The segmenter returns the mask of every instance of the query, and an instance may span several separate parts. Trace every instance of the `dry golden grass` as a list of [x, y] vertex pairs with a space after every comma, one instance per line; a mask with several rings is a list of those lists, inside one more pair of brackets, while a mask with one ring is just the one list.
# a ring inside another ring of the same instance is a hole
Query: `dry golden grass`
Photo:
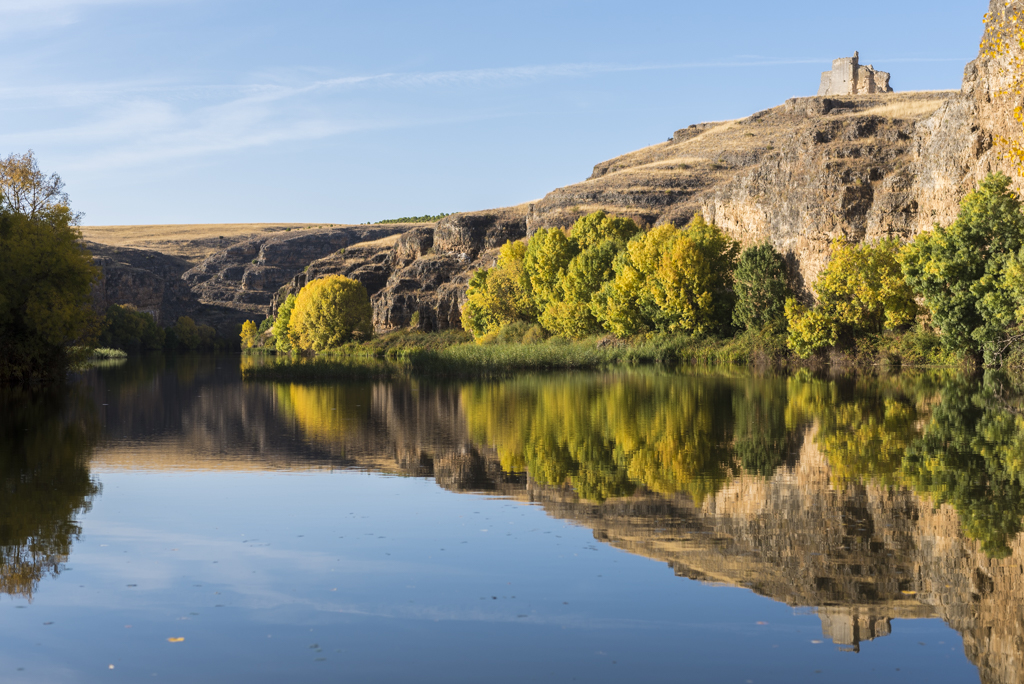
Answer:
[[936, 111], [946, 102], [948, 98], [939, 98], [937, 99], [909, 100], [882, 105], [857, 112], [843, 114], [842, 117], [879, 116], [892, 119], [920, 119], [928, 117]]
[[318, 227], [323, 224], [248, 223], [244, 224], [141, 225], [111, 226], [82, 226], [83, 237], [89, 241], [111, 246], [153, 250], [197, 261], [203, 259], [212, 252], [253, 236], [299, 228]]
[[396, 234], [387, 237], [372, 241], [367, 241], [353, 244], [346, 248], [346, 251], [357, 249], [379, 249], [393, 246], [398, 240], [401, 234]]

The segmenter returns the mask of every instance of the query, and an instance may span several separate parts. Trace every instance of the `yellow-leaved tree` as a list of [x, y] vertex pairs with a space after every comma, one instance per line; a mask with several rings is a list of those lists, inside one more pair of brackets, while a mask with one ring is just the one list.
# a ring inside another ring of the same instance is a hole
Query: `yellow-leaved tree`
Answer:
[[537, 316], [529, 280], [524, 267], [527, 248], [525, 243], [509, 241], [501, 247], [496, 265], [492, 269], [478, 271], [470, 281], [467, 293], [467, 301], [462, 311], [462, 325], [478, 339], [487, 333], [496, 331], [515, 321], [535, 321]]
[[243, 350], [250, 349], [258, 345], [258, 338], [259, 334], [257, 325], [251, 320], [246, 320], [243, 324], [240, 332], [241, 344]]
[[734, 298], [733, 275], [740, 246], [699, 214], [681, 230], [670, 224], [665, 224], [633, 237], [615, 261], [615, 274], [592, 299], [591, 308], [598, 321], [609, 331], [620, 336], [652, 331], [677, 332], [700, 335], [724, 331], [730, 323]]
[[876, 244], [864, 243], [852, 245], [842, 238], [832, 244], [830, 261], [813, 285], [819, 300], [816, 306], [809, 309], [791, 298], [786, 301], [785, 313], [789, 326], [789, 347], [804, 359], [822, 348], [836, 345], [842, 337], [895, 330], [914, 321], [917, 311], [914, 293], [906, 281], [897, 258], [900, 247], [896, 240], [883, 240]]
[[320, 351], [341, 345], [354, 340], [367, 340], [372, 334], [372, 309], [366, 289], [360, 282], [343, 276], [328, 276], [308, 282], [296, 297], [289, 324], [289, 335], [295, 347], [304, 351]]

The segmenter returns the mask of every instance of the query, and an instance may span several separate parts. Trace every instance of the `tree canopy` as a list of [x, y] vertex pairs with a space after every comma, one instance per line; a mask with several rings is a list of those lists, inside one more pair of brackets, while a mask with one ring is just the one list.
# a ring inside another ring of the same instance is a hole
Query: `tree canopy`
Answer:
[[355, 339], [369, 339], [372, 334], [372, 310], [366, 289], [360, 282], [343, 276], [329, 276], [308, 282], [296, 297], [289, 324], [289, 336], [296, 347], [304, 351], [320, 351], [339, 346]]
[[1018, 198], [1009, 188], [1011, 181], [1004, 174], [994, 174], [987, 177], [976, 191], [964, 198], [956, 221], [950, 226], [936, 226], [934, 230], [921, 234], [903, 250], [900, 258], [907, 281], [922, 296], [942, 334], [943, 343], [950, 349], [983, 356], [986, 362], [994, 363], [1006, 340], [1007, 332], [1016, 323], [1016, 312], [1024, 295], [1024, 287], [1015, 286], [1014, 272], [1019, 272], [1019, 254], [1024, 244], [1024, 218]]

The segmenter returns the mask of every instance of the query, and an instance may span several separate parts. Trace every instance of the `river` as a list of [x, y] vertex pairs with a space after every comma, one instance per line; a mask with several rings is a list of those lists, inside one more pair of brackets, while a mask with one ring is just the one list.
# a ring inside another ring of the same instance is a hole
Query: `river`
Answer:
[[678, 681], [711, 682], [1021, 682], [1024, 678], [1024, 424], [1000, 383], [936, 371], [876, 376], [764, 375], [747, 371], [639, 370], [538, 375], [460, 383], [420, 380], [313, 385], [242, 382], [238, 355], [135, 359], [78, 373], [59, 395], [5, 393], [0, 407], [0, 682], [367, 682]]

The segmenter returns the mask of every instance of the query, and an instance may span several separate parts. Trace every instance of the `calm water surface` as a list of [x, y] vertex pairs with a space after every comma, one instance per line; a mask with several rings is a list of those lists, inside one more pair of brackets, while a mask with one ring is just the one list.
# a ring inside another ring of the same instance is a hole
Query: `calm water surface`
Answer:
[[442, 682], [603, 681], [712, 682], [1022, 682], [1024, 661], [1024, 548], [1019, 537], [1024, 509], [1024, 421], [1002, 401], [998, 385], [938, 374], [856, 379], [649, 371], [552, 375], [460, 384], [414, 381], [313, 386], [241, 383], [238, 356], [135, 361], [82, 374], [62, 397], [5, 396], [0, 411], [0, 682]]

